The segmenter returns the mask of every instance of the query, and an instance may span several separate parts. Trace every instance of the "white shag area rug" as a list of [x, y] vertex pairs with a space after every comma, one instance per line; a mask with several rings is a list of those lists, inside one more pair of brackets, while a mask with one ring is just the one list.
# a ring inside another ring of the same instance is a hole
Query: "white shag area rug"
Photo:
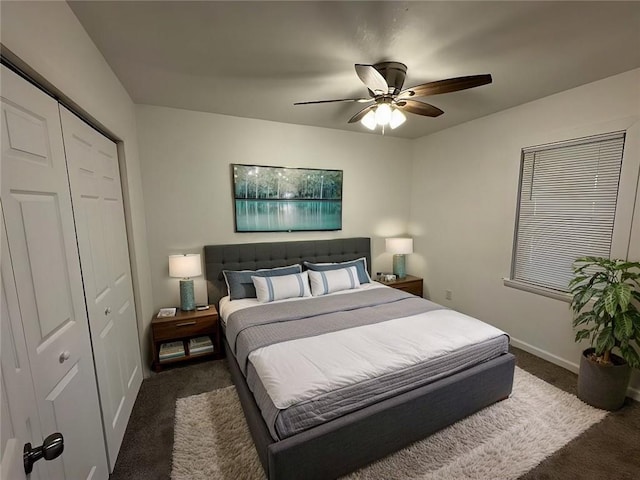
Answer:
[[[588, 406], [575, 397], [516, 367], [513, 392], [510, 398], [489, 407], [344, 478], [352, 480], [374, 480], [385, 479], [412, 480], [516, 479], [591, 426], [603, 419], [607, 412]], [[259, 461], [234, 387], [178, 399], [176, 407], [172, 475], [172, 480], [264, 480], [265, 476]]]

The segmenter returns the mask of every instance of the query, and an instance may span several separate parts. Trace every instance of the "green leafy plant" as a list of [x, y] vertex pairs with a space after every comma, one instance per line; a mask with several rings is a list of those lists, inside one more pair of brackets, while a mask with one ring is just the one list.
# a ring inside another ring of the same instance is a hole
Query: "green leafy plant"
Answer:
[[589, 339], [596, 352], [591, 359], [604, 364], [612, 364], [611, 354], [613, 349], [617, 348], [622, 358], [632, 367], [640, 368], [640, 356], [633, 345], [640, 345], [640, 312], [637, 305], [640, 300], [640, 263], [600, 257], [584, 257], [576, 260], [573, 265], [574, 277], [568, 285], [573, 298], [570, 306], [574, 314], [573, 328], [584, 327], [576, 332], [575, 341]]

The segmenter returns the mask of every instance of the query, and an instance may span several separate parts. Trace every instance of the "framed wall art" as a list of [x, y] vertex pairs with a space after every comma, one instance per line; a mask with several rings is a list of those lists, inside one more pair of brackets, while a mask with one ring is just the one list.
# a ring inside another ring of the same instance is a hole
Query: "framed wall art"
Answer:
[[254, 165], [232, 164], [232, 176], [235, 214], [235, 232], [321, 231], [342, 230], [342, 192], [343, 170], [310, 169]]

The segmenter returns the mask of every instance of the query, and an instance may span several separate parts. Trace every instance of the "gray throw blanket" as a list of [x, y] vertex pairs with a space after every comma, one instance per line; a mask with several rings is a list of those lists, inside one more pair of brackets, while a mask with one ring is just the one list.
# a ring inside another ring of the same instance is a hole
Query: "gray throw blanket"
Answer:
[[266, 304], [237, 311], [230, 315], [227, 321], [226, 338], [245, 377], [247, 370], [247, 360], [250, 353], [258, 348], [285, 341], [312, 336], [368, 324], [373, 324], [393, 319], [445, 308], [434, 303], [399, 290], [378, 288], [350, 294], [316, 297], [299, 301]]

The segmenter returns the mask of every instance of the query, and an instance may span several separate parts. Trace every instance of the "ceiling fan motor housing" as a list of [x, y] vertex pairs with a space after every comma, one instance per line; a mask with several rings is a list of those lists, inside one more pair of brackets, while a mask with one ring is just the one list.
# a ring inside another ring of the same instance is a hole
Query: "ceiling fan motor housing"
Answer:
[[405, 80], [407, 68], [405, 64], [398, 62], [383, 62], [372, 65], [385, 79], [389, 88], [388, 94], [393, 95], [397, 95], [402, 89]]

